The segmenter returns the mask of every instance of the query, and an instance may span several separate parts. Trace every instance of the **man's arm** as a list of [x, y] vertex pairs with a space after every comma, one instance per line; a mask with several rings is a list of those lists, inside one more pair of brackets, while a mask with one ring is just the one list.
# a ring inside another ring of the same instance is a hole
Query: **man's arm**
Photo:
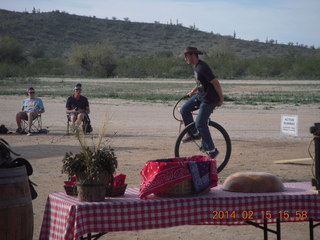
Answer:
[[90, 113], [90, 109], [88, 104], [85, 108], [86, 109], [80, 109], [76, 112], [82, 113], [80, 112], [84, 112], [88, 114]]
[[88, 115], [90, 113], [89, 102], [87, 98], [84, 99], [86, 99], [86, 104], [85, 111]]
[[44, 113], [45, 111], [44, 105], [42, 100], [40, 99], [39, 98], [39, 103], [40, 107], [39, 105], [40, 109], [37, 113], [40, 114]]
[[66, 114], [73, 113], [77, 113], [80, 111], [78, 110], [72, 109], [68, 109], [67, 106], [65, 112], [66, 110]]
[[221, 86], [218, 80], [216, 79], [211, 80], [210, 82], [213, 86], [215, 90], [218, 95], [219, 99], [219, 102], [218, 102], [217, 106], [221, 106], [223, 104], [224, 100], [224, 98]]
[[190, 97], [192, 97], [196, 92], [197, 94], [198, 89], [197, 85], [195, 88], [190, 91], [187, 95]]
[[71, 108], [71, 101], [70, 97], [68, 97], [66, 105], [66, 109], [65, 110], [66, 114], [73, 113], [77, 113], [78, 111], [74, 109]]
[[90, 109], [88, 105], [85, 110], [85, 111], [88, 115], [90, 113]]

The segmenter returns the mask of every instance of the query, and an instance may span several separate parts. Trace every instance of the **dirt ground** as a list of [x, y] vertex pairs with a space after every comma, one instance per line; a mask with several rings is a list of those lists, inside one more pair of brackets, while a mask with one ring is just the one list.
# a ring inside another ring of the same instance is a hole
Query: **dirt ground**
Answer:
[[[295, 164], [275, 164], [273, 161], [305, 158], [309, 158], [308, 149], [312, 137], [309, 132], [309, 127], [320, 121], [320, 111], [319, 106], [304, 105], [300, 106], [276, 106], [270, 110], [266, 110], [263, 106], [239, 106], [226, 104], [215, 112], [212, 118], [224, 126], [232, 140], [233, 151], [230, 162], [219, 176], [220, 184], [231, 173], [245, 170], [270, 172], [278, 175], [285, 181], [310, 181], [312, 177], [312, 161], [306, 161]], [[140, 171], [146, 161], [160, 158], [173, 157], [173, 148], [178, 132], [178, 124], [172, 117], [172, 104], [145, 103], [105, 99], [90, 99], [91, 118], [95, 136], [106, 117], [110, 118], [107, 134], [111, 144], [116, 149], [119, 165], [117, 172], [126, 174], [128, 187], [138, 187], [140, 183]], [[43, 127], [49, 130], [48, 134], [30, 136], [13, 134], [0, 136], [9, 142], [15, 152], [19, 153], [33, 164], [34, 172], [30, 179], [38, 184], [37, 190], [39, 197], [33, 201], [34, 217], [34, 239], [38, 239], [43, 216], [44, 208], [48, 194], [58, 191], [63, 191], [63, 181], [67, 179], [66, 175], [61, 173], [62, 159], [64, 154], [69, 151], [77, 152], [80, 146], [74, 136], [66, 136], [66, 117], [64, 111], [65, 99], [59, 98], [43, 98], [46, 110], [43, 116]], [[100, 239], [151, 239], [155, 240], [166, 239], [218, 239], [263, 239], [263, 234], [260, 229], [249, 226], [180, 226], [171, 228], [129, 232], [114, 232], [106, 235]], [[1, 124], [5, 124], [13, 133], [16, 129], [15, 116], [23, 99], [12, 96], [0, 96]], [[308, 222], [300, 223], [282, 223], [282, 239], [309, 239]], [[280, 129], [281, 114], [298, 115], [299, 121], [298, 136], [294, 137], [281, 134]], [[315, 231], [315, 238], [320, 237], [320, 226]], [[277, 239], [273, 234], [269, 233], [271, 239]]]

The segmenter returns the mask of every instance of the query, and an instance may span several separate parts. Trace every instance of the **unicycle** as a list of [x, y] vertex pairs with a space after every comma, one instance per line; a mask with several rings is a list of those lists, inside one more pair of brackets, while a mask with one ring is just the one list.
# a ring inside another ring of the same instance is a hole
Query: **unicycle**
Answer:
[[[219, 155], [215, 158], [217, 162], [217, 169], [218, 173], [224, 169], [228, 162], [230, 158], [232, 149], [231, 140], [227, 132], [221, 125], [216, 122], [209, 120], [208, 124], [210, 133], [216, 147], [219, 151]], [[201, 143], [201, 138], [192, 140], [192, 141], [185, 143], [182, 141], [192, 129], [195, 129], [195, 123], [193, 122], [184, 128], [180, 133], [176, 141], [174, 149], [174, 153], [175, 157], [181, 157], [197, 155], [203, 155], [210, 156], [207, 152], [202, 150]], [[180, 114], [179, 110], [179, 106], [182, 106], [181, 102], [187, 98], [186, 96], [178, 100], [174, 107], [173, 111], [173, 115], [176, 120], [180, 122], [179, 132], [181, 129], [182, 124], [183, 126], [183, 121]]]

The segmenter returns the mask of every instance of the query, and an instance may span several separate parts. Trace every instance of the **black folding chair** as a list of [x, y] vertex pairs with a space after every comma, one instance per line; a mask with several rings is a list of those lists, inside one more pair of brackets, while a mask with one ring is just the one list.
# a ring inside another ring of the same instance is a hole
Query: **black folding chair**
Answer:
[[[82, 129], [85, 134], [90, 133], [91, 133], [93, 129], [92, 130], [91, 121], [88, 114], [85, 114], [85, 116], [83, 120], [82, 119], [83, 124], [82, 125]], [[69, 114], [67, 114], [67, 134], [68, 136], [70, 132], [70, 128], [71, 118]]]

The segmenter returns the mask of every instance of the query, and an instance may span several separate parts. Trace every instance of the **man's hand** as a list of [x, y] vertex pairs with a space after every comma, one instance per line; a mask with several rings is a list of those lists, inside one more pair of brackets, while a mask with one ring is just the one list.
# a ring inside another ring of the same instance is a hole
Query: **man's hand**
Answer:
[[193, 96], [193, 92], [191, 91], [189, 92], [188, 92], [186, 96], [190, 97], [189, 98]]

